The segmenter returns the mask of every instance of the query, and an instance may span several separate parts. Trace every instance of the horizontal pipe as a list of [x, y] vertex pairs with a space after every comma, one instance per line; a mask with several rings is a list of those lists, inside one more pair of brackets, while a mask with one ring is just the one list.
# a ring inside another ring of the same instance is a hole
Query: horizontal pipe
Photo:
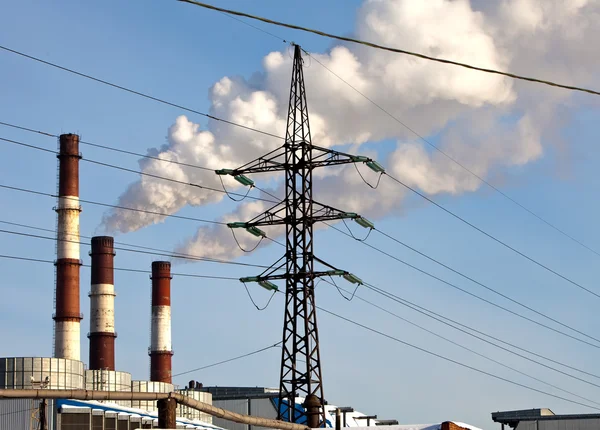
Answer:
[[41, 389], [0, 389], [0, 399], [5, 398], [38, 399], [63, 399], [86, 400], [147, 400], [151, 401], [169, 398], [174, 398], [178, 404], [184, 405], [212, 416], [239, 423], [283, 430], [308, 430], [309, 428], [304, 425], [235, 413], [191, 398], [177, 393], [156, 393], [134, 392], [95, 391], [89, 390], [63, 390]]

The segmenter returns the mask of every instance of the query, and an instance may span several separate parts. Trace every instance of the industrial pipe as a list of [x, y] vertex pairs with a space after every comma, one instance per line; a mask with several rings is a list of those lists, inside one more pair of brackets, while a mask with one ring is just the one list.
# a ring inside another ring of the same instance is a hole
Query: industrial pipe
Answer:
[[177, 393], [120, 392], [81, 390], [26, 389], [0, 389], [0, 399], [7, 398], [36, 399], [63, 399], [86, 400], [144, 400], [151, 401], [172, 398], [176, 400], [178, 404], [184, 405], [218, 418], [243, 424], [285, 430], [309, 430], [309, 428], [303, 425], [260, 417], [256, 417], [235, 413], [194, 399]]

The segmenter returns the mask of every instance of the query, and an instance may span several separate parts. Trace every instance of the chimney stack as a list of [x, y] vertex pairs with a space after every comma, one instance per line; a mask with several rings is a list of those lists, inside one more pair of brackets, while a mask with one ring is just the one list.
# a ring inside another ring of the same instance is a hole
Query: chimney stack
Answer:
[[79, 161], [81, 157], [79, 153], [79, 136], [74, 134], [64, 134], [59, 137], [60, 146], [58, 155], [59, 163], [58, 205], [55, 209], [57, 213], [57, 249], [56, 272], [54, 328], [54, 357], [76, 360], [80, 360], [80, 322], [82, 318], [80, 311], [80, 276], [79, 217], [81, 210], [79, 203]]
[[170, 262], [160, 261], [154, 261], [152, 264], [152, 306], [151, 329], [150, 364], [150, 380], [172, 384], [171, 360], [172, 362], [171, 327], [170, 284], [171, 277], [170, 268]]
[[114, 319], [114, 303], [115, 299], [114, 284], [114, 238], [107, 236], [96, 236], [91, 239], [91, 290], [89, 295], [90, 299], [90, 331], [88, 335], [89, 341], [89, 370], [115, 370], [115, 353], [114, 349], [116, 337]]

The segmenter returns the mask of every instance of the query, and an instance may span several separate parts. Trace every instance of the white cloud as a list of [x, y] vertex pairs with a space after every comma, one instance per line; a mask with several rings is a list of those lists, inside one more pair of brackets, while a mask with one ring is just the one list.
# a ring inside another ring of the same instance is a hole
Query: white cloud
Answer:
[[[428, 194], [447, 193], [455, 195], [476, 190], [482, 185], [478, 179], [420, 141], [406, 129], [317, 63], [316, 59], [368, 97], [425, 137], [440, 134], [440, 148], [484, 179], [492, 170], [525, 165], [542, 157], [545, 143], [556, 140], [557, 106], [571, 103], [573, 93], [510, 80], [498, 75], [487, 74], [356, 45], [337, 45], [326, 53], [313, 53], [314, 59], [306, 58], [305, 76], [313, 143], [324, 147], [352, 144], [352, 151], [365, 154], [362, 144], [392, 139], [398, 144], [383, 163], [402, 180]], [[599, 0], [509, 0], [481, 3], [479, 10], [468, 0], [430, 0], [424, 3], [410, 0], [365, 0], [357, 15], [356, 36], [378, 43], [491, 68], [520, 72], [581, 84], [597, 82], [594, 41], [598, 38]], [[286, 50], [265, 55], [262, 73], [248, 81], [238, 77], [224, 77], [211, 87], [211, 115], [280, 136], [285, 134], [292, 60]], [[281, 140], [211, 120], [206, 131], [182, 116], [170, 127], [167, 145], [151, 153], [166, 158], [216, 169], [238, 166], [282, 144]], [[343, 209], [381, 217], [400, 208], [407, 191], [384, 179], [376, 192], [364, 185], [352, 166], [314, 173], [319, 182], [315, 189], [316, 199]], [[222, 195], [146, 177], [128, 187], [118, 204], [173, 214], [187, 205], [198, 206], [221, 201]], [[240, 255], [228, 230], [218, 226], [200, 229], [177, 249], [181, 252], [225, 258]], [[221, 187], [214, 173], [145, 159], [140, 164], [145, 172], [214, 187]], [[115, 211], [107, 214], [103, 226], [110, 231], [129, 232], [160, 221], [163, 217]], [[244, 220], [265, 209], [264, 203], [242, 203], [235, 213], [224, 216], [225, 220]], [[237, 189], [240, 184], [227, 177], [227, 188]], [[243, 246], [250, 246], [252, 237], [240, 235]]]

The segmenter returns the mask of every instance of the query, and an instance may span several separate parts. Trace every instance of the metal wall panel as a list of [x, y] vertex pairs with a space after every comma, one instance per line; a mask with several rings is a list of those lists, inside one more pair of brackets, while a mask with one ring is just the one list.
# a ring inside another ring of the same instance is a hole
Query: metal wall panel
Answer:
[[[262, 417], [272, 419], [277, 419], [277, 412], [270, 398], [260, 398], [258, 399], [250, 399], [250, 415], [255, 416]], [[251, 430], [268, 430], [263, 427], [251, 426]]]
[[[213, 405], [233, 412], [272, 419], [277, 419], [277, 412], [270, 398], [253, 398], [251, 399], [217, 400], [213, 400]], [[229, 421], [213, 417], [213, 424], [217, 426], [225, 428], [229, 430], [261, 430], [266, 429], [262, 427], [250, 426]]]
[[539, 430], [596, 430], [600, 429], [600, 419], [570, 419], [568, 420], [551, 420], [547, 421], [541, 420], [539, 422]]
[[7, 399], [0, 401], [0, 429], [23, 430], [30, 430], [30, 424], [33, 404], [31, 399]]
[[[213, 405], [227, 410], [241, 414], [248, 414], [248, 399], [237, 399], [235, 400], [213, 400]], [[225, 428], [229, 430], [249, 430], [247, 425], [225, 420], [213, 416], [213, 424], [220, 427]]]

